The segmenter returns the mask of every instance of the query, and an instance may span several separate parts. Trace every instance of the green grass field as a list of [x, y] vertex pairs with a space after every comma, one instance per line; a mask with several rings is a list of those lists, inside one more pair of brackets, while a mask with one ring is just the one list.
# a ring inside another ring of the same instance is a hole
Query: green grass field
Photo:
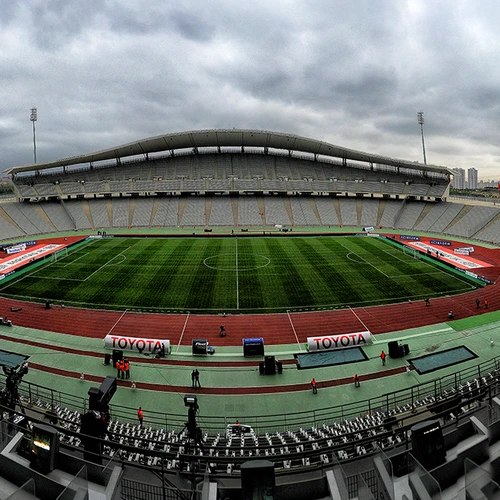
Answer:
[[154, 238], [116, 238], [92, 240], [58, 259], [16, 277], [0, 287], [0, 293], [5, 297], [57, 302], [76, 306], [168, 312], [282, 312], [288, 310], [310, 310], [386, 303], [435, 297], [469, 291], [477, 287], [464, 276], [412, 256], [378, 238], [352, 237]]

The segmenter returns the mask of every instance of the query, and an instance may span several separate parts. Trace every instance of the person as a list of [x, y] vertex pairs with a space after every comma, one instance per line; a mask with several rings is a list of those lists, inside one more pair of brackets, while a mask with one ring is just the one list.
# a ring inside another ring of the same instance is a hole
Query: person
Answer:
[[199, 378], [199, 372], [196, 368], [194, 371], [194, 378], [195, 387], [201, 387], [200, 381]]
[[121, 361], [120, 359], [120, 366], [119, 370], [121, 377], [121, 379], [124, 379], [125, 373], [125, 362], [123, 358]]
[[382, 363], [383, 366], [385, 366], [386, 362], [386, 354], [382, 349], [380, 356]]
[[356, 374], [355, 373], [353, 378], [355, 386], [356, 387], [360, 387], [360, 383], [359, 376]]
[[479, 298], [477, 298], [475, 299], [476, 307], [476, 308], [480, 308], [480, 302]]
[[454, 317], [454, 313], [450, 310], [448, 313], [448, 319], [453, 319]]
[[139, 407], [138, 411], [137, 409], [137, 414], [139, 422], [140, 427], [142, 427], [143, 423], [143, 412], [142, 407]]
[[195, 386], [195, 370], [193, 370], [191, 374], [192, 384], [192, 388], [196, 387]]
[[117, 370], [117, 379], [121, 378], [120, 377], [120, 360], [117, 360], [115, 364], [115, 366]]
[[425, 302], [426, 307], [429, 306], [430, 306], [430, 300], [431, 299], [427, 298], [426, 297]]
[[311, 385], [313, 394], [317, 394], [317, 383], [314, 377], [311, 381]]
[[485, 309], [488, 309], [488, 301], [486, 298], [484, 301], [484, 305]]
[[124, 366], [126, 379], [129, 379], [130, 377], [130, 363], [128, 359], [126, 358], [125, 357]]
[[226, 335], [226, 331], [224, 325], [221, 325], [220, 328], [219, 336], [221, 337], [225, 337]]

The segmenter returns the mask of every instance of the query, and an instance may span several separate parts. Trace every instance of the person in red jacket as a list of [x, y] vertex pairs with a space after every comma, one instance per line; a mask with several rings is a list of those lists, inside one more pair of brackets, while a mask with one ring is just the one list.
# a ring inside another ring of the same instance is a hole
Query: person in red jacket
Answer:
[[139, 422], [140, 427], [142, 427], [143, 423], [143, 412], [142, 407], [139, 407], [138, 411], [137, 409], [137, 414]]
[[380, 357], [382, 361], [382, 365], [385, 366], [386, 362], [386, 354], [382, 349], [380, 356]]
[[314, 377], [311, 381], [311, 385], [313, 394], [317, 394], [317, 383]]

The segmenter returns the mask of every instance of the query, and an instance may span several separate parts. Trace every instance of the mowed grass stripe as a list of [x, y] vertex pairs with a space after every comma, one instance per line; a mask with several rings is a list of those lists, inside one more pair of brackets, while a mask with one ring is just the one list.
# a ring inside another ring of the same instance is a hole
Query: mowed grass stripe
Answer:
[[283, 303], [288, 304], [294, 307], [301, 305], [309, 306], [314, 303], [314, 299], [308, 284], [307, 275], [311, 270], [311, 266], [297, 265], [295, 264], [302, 264], [302, 257], [297, 247], [298, 241], [294, 237], [285, 243], [282, 239], [270, 239], [266, 240], [266, 245], [271, 255], [274, 266], [277, 270], [277, 276], [282, 284], [281, 288], [284, 292]]
[[265, 297], [262, 291], [261, 277], [263, 276], [262, 269], [268, 266], [266, 259], [260, 256], [259, 252], [261, 251], [257, 245], [253, 245], [248, 239], [237, 239], [238, 251], [238, 277], [239, 299], [239, 305], [240, 309], [251, 308], [263, 308], [267, 307]]
[[303, 254], [308, 256], [314, 269], [314, 274], [310, 276], [314, 280], [313, 287], [319, 305], [337, 305], [362, 301], [362, 292], [356, 284], [356, 280], [349, 279], [346, 271], [350, 266], [345, 261], [345, 250], [338, 244], [334, 244], [326, 245], [324, 240], [318, 240], [314, 241], [304, 240], [303, 245]]
[[[423, 260], [416, 260], [384, 242], [375, 238], [343, 237], [240, 238], [188, 238], [159, 239], [117, 238], [101, 240], [62, 259], [8, 284], [3, 291], [6, 296], [27, 297], [101, 307], [172, 311], [212, 312], [235, 311], [243, 312], [272, 311], [380, 303], [457, 292], [474, 288], [468, 281]], [[236, 240], [238, 245], [238, 285], [240, 306], [237, 310], [236, 291]]]

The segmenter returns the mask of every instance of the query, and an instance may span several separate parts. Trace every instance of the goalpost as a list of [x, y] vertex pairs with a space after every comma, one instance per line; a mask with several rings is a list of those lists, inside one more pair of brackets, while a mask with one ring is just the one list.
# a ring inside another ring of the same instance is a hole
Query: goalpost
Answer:
[[58, 250], [52, 254], [51, 255], [50, 262], [57, 262], [57, 261], [67, 257], [68, 255], [68, 249], [66, 246], [65, 248]]
[[420, 259], [420, 252], [417, 250], [413, 248], [407, 246], [403, 246], [402, 249], [405, 254], [409, 255], [415, 259], [418, 260]]

